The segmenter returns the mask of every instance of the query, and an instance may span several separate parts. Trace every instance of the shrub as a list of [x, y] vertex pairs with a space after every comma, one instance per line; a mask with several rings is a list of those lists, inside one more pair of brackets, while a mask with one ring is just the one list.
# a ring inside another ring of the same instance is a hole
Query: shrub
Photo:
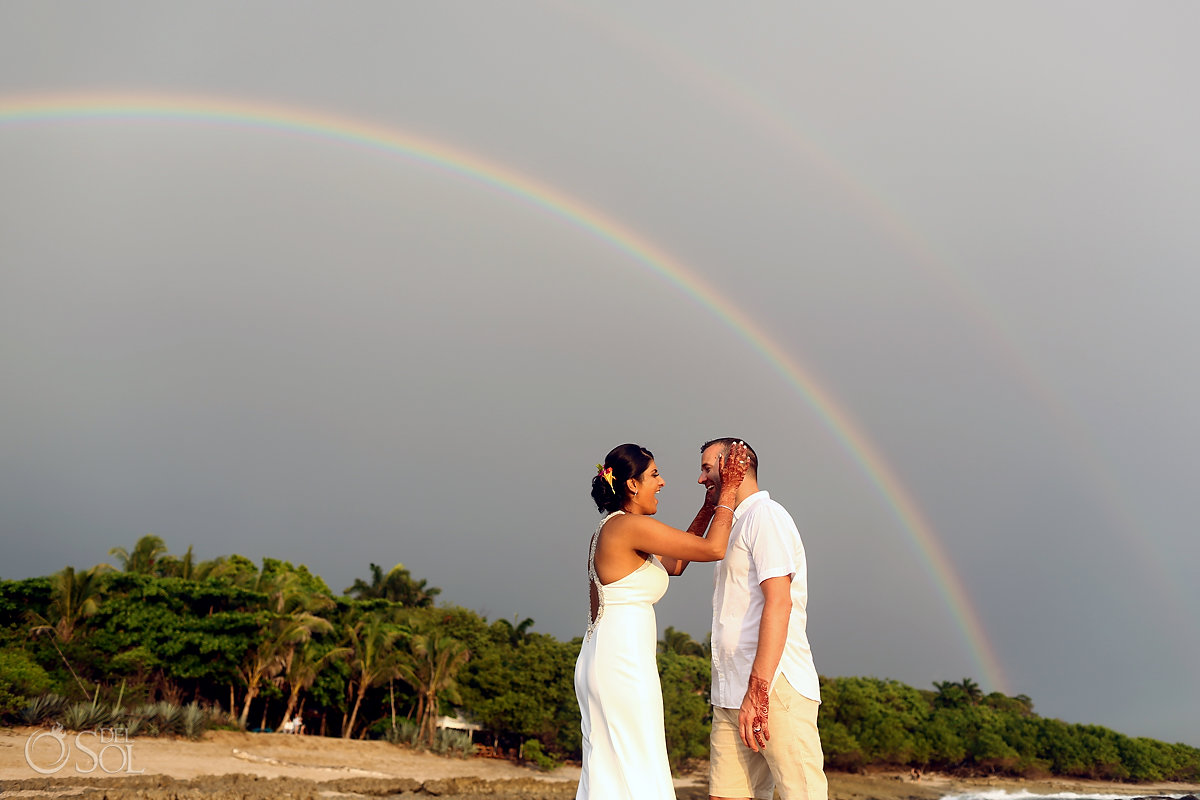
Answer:
[[207, 723], [207, 728], [211, 730], [221, 730], [240, 731], [242, 729], [237, 716], [225, 710], [219, 706], [205, 708], [205, 712]]
[[20, 709], [19, 714], [22, 720], [30, 726], [47, 724], [57, 719], [67, 708], [69, 701], [64, 697], [51, 693], [32, 699]]
[[395, 726], [391, 726], [386, 730], [384, 737], [389, 743], [396, 744], [406, 744], [414, 747], [419, 745], [419, 726], [415, 721], [408, 719], [399, 719]]
[[126, 717], [126, 729], [136, 729], [149, 736], [187, 734], [185, 722], [185, 710], [179, 706], [165, 701], [161, 701], [156, 703], [140, 705]]
[[51, 687], [51, 679], [44, 669], [22, 650], [0, 651], [0, 716], [16, 713], [32, 699], [44, 693]]
[[434, 751], [440, 754], [448, 754], [461, 758], [465, 758], [474, 755], [476, 749], [469, 732], [444, 728], [438, 730], [435, 738]]
[[117, 722], [117, 726], [124, 731], [126, 737], [131, 738], [136, 736], [140, 733], [144, 723], [144, 719], [135, 715], [128, 713]]
[[194, 740], [202, 737], [208, 720], [205, 711], [194, 701], [182, 709], [180, 716], [180, 727], [184, 736]]
[[112, 708], [101, 704], [94, 700], [90, 702], [81, 702], [68, 706], [59, 716], [59, 720], [65, 729], [77, 731], [94, 730], [99, 728], [110, 727], [114, 720]]
[[161, 734], [181, 734], [184, 729], [184, 709], [177, 705], [166, 701], [161, 701], [151, 705], [153, 721]]
[[558, 762], [551, 756], [544, 752], [540, 741], [536, 740], [528, 740], [523, 745], [521, 749], [521, 753], [524, 758], [532, 762], [540, 769], [544, 771], [550, 771], [554, 769], [558, 766]]
[[[711, 663], [707, 658], [670, 652], [657, 655], [657, 662], [664, 703], [664, 728], [669, 762], [673, 772], [678, 773], [689, 759], [708, 757], [711, 726], [711, 708], [708, 697], [711, 680]], [[577, 723], [573, 729], [580, 730]]]

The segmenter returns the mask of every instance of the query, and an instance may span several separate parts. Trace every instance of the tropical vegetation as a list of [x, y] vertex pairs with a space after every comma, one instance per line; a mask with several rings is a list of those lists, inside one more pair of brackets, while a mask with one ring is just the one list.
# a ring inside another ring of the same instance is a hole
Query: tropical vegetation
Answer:
[[[533, 618], [494, 620], [451, 604], [434, 605], [441, 590], [413, 577], [401, 563], [387, 571], [372, 562], [366, 576], [338, 594], [304, 566], [266, 557], [259, 565], [237, 554], [198, 562], [190, 549], [173, 557], [159, 536], [144, 536], [130, 549], [112, 548], [115, 566], [67, 567], [52, 576], [0, 581], [0, 720], [35, 725], [57, 723], [76, 730], [117, 725], [139, 735], [195, 735], [212, 726], [274, 732], [299, 715], [308, 734], [378, 739], [464, 755], [478, 746], [516, 755], [544, 768], [579, 757], [581, 742], [572, 671], [581, 640], [563, 641], [535, 631]], [[1037, 716], [1031, 698], [984, 692], [974, 680], [936, 681], [926, 690], [875, 677], [823, 678], [819, 727], [828, 769], [857, 770], [876, 765], [973, 773], [1097, 778], [1127, 781], [1200, 781], [1200, 749]], [[710, 716], [708, 644], [668, 627], [658, 649], [668, 749], [673, 766], [706, 756]], [[442, 724], [456, 715], [481, 728], [473, 739]]]

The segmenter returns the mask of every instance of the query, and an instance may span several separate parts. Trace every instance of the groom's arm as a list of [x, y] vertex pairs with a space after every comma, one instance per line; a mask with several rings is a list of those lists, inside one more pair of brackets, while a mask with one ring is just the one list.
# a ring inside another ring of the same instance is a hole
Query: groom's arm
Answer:
[[[781, 659], [788, 635], [791, 609], [791, 588], [792, 574], [765, 579], [760, 584], [764, 597], [764, 604], [759, 630], [759, 638], [746, 693], [739, 711], [739, 727], [743, 741], [756, 753], [769, 739], [768, 713], [769, 709], [768, 699], [770, 686]], [[753, 731], [755, 727], [761, 728], [758, 732]]]

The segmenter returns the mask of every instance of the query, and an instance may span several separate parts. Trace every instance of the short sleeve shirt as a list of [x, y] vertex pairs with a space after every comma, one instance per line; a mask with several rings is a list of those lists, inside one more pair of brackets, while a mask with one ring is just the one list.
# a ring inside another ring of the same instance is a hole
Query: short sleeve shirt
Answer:
[[760, 584], [770, 578], [791, 575], [791, 610], [787, 640], [771, 686], [781, 673], [801, 695], [820, 702], [819, 682], [806, 633], [807, 577], [805, 553], [795, 522], [788, 512], [764, 490], [743, 499], [734, 512], [734, 522], [726, 555], [715, 567], [712, 640], [712, 702], [715, 707], [739, 708], [746, 693], [751, 669], [756, 654], [764, 597]]

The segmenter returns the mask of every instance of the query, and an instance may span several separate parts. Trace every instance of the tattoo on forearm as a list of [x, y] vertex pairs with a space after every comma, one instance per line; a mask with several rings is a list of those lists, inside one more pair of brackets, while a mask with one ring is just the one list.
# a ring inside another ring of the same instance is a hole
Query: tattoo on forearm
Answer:
[[749, 682], [749, 694], [755, 713], [753, 724], [754, 731], [757, 733], [763, 725], [767, 722], [769, 710], [769, 684], [765, 679], [751, 675]]
[[704, 536], [715, 510], [715, 506], [712, 506], [707, 504], [700, 510], [687, 530], [687, 532], [697, 536]]

